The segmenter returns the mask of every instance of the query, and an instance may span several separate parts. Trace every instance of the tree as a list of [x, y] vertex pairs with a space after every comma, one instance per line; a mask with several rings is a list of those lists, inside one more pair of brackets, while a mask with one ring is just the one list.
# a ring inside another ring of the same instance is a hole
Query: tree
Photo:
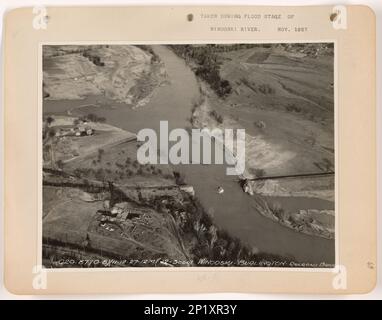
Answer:
[[228, 80], [221, 80], [220, 83], [220, 88], [218, 90], [218, 94], [223, 97], [231, 93], [232, 89], [232, 88]]
[[55, 120], [52, 116], [48, 116], [46, 119], [47, 124], [50, 126], [52, 122], [53, 123]]
[[144, 203], [144, 199], [142, 195], [141, 188], [139, 187], [135, 190], [137, 191], [138, 199], [140, 203]]
[[48, 131], [48, 135], [50, 139], [51, 138], [55, 137], [56, 133], [57, 132], [53, 129], [51, 129]]
[[51, 128], [51, 129], [48, 130], [48, 136], [50, 139], [50, 143], [51, 159], [51, 163], [52, 167], [53, 167], [55, 163], [54, 156], [54, 143], [56, 132], [55, 130]]

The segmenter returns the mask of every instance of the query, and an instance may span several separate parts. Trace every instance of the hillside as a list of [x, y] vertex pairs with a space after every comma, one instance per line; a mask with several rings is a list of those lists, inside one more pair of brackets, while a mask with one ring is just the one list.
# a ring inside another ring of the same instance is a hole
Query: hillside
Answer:
[[144, 103], [147, 98], [151, 95], [154, 88], [164, 82], [166, 77], [164, 68], [153, 52], [145, 47], [131, 46], [117, 46], [44, 46], [43, 58], [44, 81], [43, 86], [45, 99], [56, 100], [69, 99], [82, 99], [88, 96], [102, 95], [111, 99], [128, 104]]

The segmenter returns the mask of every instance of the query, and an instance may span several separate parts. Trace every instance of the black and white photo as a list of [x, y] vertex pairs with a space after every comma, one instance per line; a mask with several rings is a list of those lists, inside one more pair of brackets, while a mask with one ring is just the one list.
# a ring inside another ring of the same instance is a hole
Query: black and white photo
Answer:
[[42, 197], [42, 263], [45, 268], [205, 267], [301, 268], [333, 268], [335, 264], [335, 165], [334, 42], [194, 44], [43, 44], [42, 49]]

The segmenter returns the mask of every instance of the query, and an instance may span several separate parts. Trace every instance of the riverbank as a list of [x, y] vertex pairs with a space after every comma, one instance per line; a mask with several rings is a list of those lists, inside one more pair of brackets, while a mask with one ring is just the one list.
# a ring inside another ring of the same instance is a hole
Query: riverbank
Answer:
[[[259, 146], [259, 140], [246, 134], [246, 167], [244, 172], [240, 177], [240, 183], [244, 192], [254, 197], [257, 211], [264, 216], [296, 232], [300, 232], [314, 237], [318, 236], [327, 239], [334, 239], [335, 234], [334, 193], [334, 175], [324, 176], [307, 176], [291, 178], [256, 180], [250, 180], [258, 177], [262, 177], [265, 173], [263, 169], [256, 169], [254, 161], [248, 161], [248, 159], [253, 160], [255, 151], [258, 156], [259, 152], [263, 161], [272, 161], [263, 156], [265, 141], [262, 141]], [[197, 105], [195, 105], [192, 112], [191, 121], [192, 126], [198, 128], [208, 128], [211, 130], [218, 128], [223, 130], [227, 128], [238, 128], [238, 124], [233, 120], [220, 115], [212, 109], [209, 100], [212, 94], [205, 83], [200, 80], [199, 84], [202, 97]], [[297, 203], [302, 198], [313, 198], [317, 200], [309, 207], [302, 206], [299, 208], [288, 209], [288, 201]], [[324, 210], [319, 209], [320, 203], [325, 201], [329, 204], [328, 208]], [[280, 204], [280, 198], [284, 199], [283, 204]], [[278, 161], [282, 164], [281, 157]], [[270, 151], [277, 152], [277, 149]]]

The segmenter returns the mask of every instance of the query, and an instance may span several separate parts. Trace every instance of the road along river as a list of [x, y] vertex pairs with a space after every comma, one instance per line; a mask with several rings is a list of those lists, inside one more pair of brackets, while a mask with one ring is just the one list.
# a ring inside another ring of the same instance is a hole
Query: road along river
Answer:
[[[255, 198], [243, 192], [236, 176], [227, 176], [225, 165], [203, 165], [192, 164], [175, 166], [176, 170], [184, 174], [186, 183], [194, 186], [196, 196], [208, 212], [212, 214], [217, 225], [242, 241], [264, 252], [293, 258], [302, 263], [321, 264], [319, 263], [334, 264], [334, 240], [329, 240], [296, 232], [282, 225], [263, 216], [254, 208]], [[153, 46], [154, 51], [163, 61], [170, 80], [169, 84], [157, 88], [149, 103], [142, 107], [135, 109], [119, 103], [108, 101], [108, 105], [104, 107], [87, 107], [81, 108], [81, 113], [93, 113], [105, 117], [110, 124], [135, 133], [144, 128], [151, 128], [157, 131], [159, 136], [159, 122], [166, 119], [169, 123], [169, 129], [190, 127], [191, 107], [198, 98], [200, 93], [198, 84], [194, 74], [182, 59], [175, 55], [171, 50], [164, 46]], [[62, 113], [77, 106], [95, 103], [99, 97], [90, 97], [84, 100], [58, 101], [44, 101], [44, 112], [55, 113]], [[331, 209], [329, 203], [315, 198], [315, 209]], [[299, 202], [308, 204], [310, 199], [304, 198], [289, 197], [289, 202], [294, 203]], [[219, 185], [226, 191], [220, 195], [217, 191]], [[283, 203], [288, 202], [288, 199], [284, 199]]]

